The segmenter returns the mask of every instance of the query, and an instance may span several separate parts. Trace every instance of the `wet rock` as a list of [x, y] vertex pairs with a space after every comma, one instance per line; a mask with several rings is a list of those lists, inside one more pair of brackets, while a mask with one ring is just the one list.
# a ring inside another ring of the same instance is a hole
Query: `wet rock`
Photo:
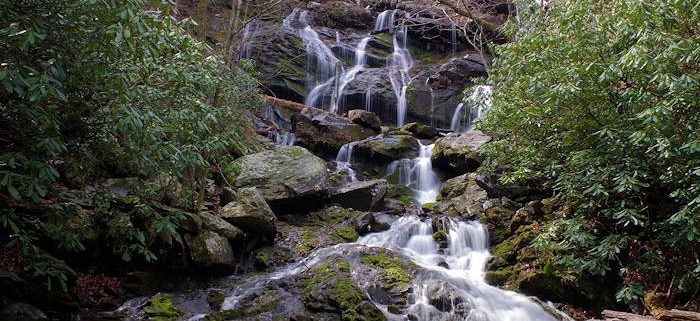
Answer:
[[337, 203], [344, 207], [359, 210], [372, 210], [383, 204], [384, 198], [387, 192], [387, 181], [383, 179], [378, 179], [374, 180], [362, 181], [353, 182], [339, 188], [332, 192], [331, 201], [333, 203]]
[[413, 122], [414, 123], [409, 123], [403, 126], [401, 129], [411, 133], [418, 138], [423, 139], [431, 139], [437, 136], [438, 134], [437, 130], [436, 130], [430, 126], [417, 123]]
[[208, 212], [203, 212], [199, 215], [203, 223], [204, 228], [217, 233], [219, 235], [224, 237], [229, 240], [230, 243], [234, 243], [241, 240], [245, 237], [245, 233], [239, 228], [233, 225], [225, 220], [221, 217], [215, 215]]
[[374, 26], [375, 19], [370, 11], [360, 6], [355, 5], [351, 3], [341, 2], [335, 2], [331, 3], [323, 4], [313, 6], [312, 19], [314, 25], [327, 27], [337, 29], [341, 29], [350, 28], [360, 30], [371, 30]]
[[[479, 174], [477, 177], [478, 184], [487, 191], [490, 197], [499, 198], [505, 197], [511, 200], [510, 203], [525, 202], [535, 199], [541, 199], [552, 194], [543, 190], [540, 183], [532, 181], [528, 182], [516, 182], [504, 185], [499, 182], [500, 174], [492, 173], [488, 174]], [[517, 205], [516, 208], [520, 206], [521, 205]], [[504, 206], [508, 206], [505, 203]], [[518, 202], [511, 201], [513, 200]]]
[[48, 320], [47, 315], [42, 311], [31, 305], [24, 303], [19, 302], [10, 304], [4, 307], [0, 313], [0, 319], [6, 321], [41, 321]]
[[488, 198], [487, 194], [476, 182], [474, 173], [470, 173], [459, 176], [444, 182], [441, 188], [441, 199], [437, 202], [433, 208], [433, 212], [453, 216], [459, 216], [465, 219], [472, 219], [477, 217], [484, 212], [484, 204]]
[[172, 321], [177, 320], [179, 316], [183, 315], [183, 311], [173, 302], [173, 298], [169, 295], [164, 293], [158, 293], [150, 298], [147, 304], [143, 309], [146, 314], [153, 320], [164, 321]]
[[270, 240], [273, 240], [276, 232], [275, 223], [277, 219], [273, 212], [266, 202], [261, 192], [256, 187], [250, 188], [242, 188], [237, 191], [236, 196], [236, 201], [228, 204], [223, 207], [221, 211], [221, 217], [232, 224], [248, 232], [265, 236]]
[[452, 312], [459, 316], [462, 313], [469, 313], [468, 309], [464, 309], [464, 303], [468, 300], [458, 295], [460, 290], [457, 289], [448, 283], [440, 281], [429, 283], [427, 291], [429, 295], [428, 300], [431, 305], [443, 312]]
[[256, 187], [262, 194], [264, 198], [272, 207], [301, 202], [305, 199], [314, 199], [326, 197], [329, 190], [328, 175], [325, 161], [311, 153], [303, 147], [293, 146], [284, 146], [276, 149], [245, 156], [236, 160], [236, 164], [242, 167], [242, 172], [232, 180], [234, 187]]
[[435, 148], [432, 157], [433, 165], [442, 169], [454, 175], [458, 175], [473, 171], [478, 168], [483, 160], [483, 156], [479, 152], [479, 148], [491, 141], [491, 137], [488, 136], [479, 131], [471, 131], [463, 133], [451, 133], [442, 138], [438, 139], [435, 144]]
[[355, 109], [348, 111], [348, 118], [354, 123], [373, 130], [377, 133], [381, 132], [381, 121], [377, 115], [371, 112], [365, 110], [359, 109]]
[[388, 215], [380, 213], [373, 212], [369, 212], [362, 215], [354, 219], [353, 224], [356, 232], [360, 235], [364, 235], [370, 233], [381, 232], [390, 229], [390, 224], [392, 220]]
[[307, 107], [302, 112], [292, 116], [292, 126], [296, 136], [296, 143], [318, 153], [333, 155], [345, 144], [355, 141], [363, 140], [376, 134], [374, 131], [352, 122], [347, 118], [343, 117], [315, 108]]
[[385, 135], [383, 134], [360, 142], [355, 146], [356, 154], [378, 162], [385, 162], [408, 158], [413, 158], [417, 157], [419, 148], [419, 143], [417, 139], [408, 135]]
[[215, 232], [203, 229], [199, 234], [192, 238], [189, 245], [191, 258], [194, 263], [200, 267], [214, 267], [233, 266], [235, 262], [233, 251], [228, 241], [225, 237], [221, 236]]

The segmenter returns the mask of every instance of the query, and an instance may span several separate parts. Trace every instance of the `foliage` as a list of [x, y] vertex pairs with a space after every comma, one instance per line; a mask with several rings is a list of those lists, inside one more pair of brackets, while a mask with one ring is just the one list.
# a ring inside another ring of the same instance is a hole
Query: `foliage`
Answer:
[[700, 63], [700, 4], [688, 0], [626, 1], [581, 0], [557, 2], [545, 10], [537, 6], [521, 11], [519, 25], [512, 24], [504, 29], [514, 34], [517, 41], [498, 47], [491, 80], [497, 89], [493, 97], [493, 107], [478, 127], [495, 136], [496, 141], [488, 147], [487, 153], [508, 169], [503, 181], [542, 180], [566, 201], [569, 211], [557, 217], [552, 227], [538, 238], [537, 242], [547, 253], [557, 252], [559, 267], [601, 275], [617, 269], [625, 285], [618, 293], [618, 299], [627, 301], [640, 297], [640, 285], [649, 290], [660, 284], [691, 295], [698, 288], [700, 241]]
[[[181, 217], [161, 214], [151, 208], [148, 202], [179, 186], [176, 197], [170, 198], [181, 207], [192, 209], [205, 176], [214, 168], [223, 171], [236, 171], [230, 165], [233, 158], [253, 151], [256, 145], [250, 138], [251, 125], [245, 116], [246, 110], [260, 101], [254, 76], [248, 64], [230, 70], [222, 56], [212, 54], [212, 49], [192, 38], [180, 27], [189, 20], [178, 22], [167, 14], [172, 11], [167, 2], [139, 0], [72, 0], [68, 1], [0, 0], [0, 145], [0, 226], [3, 244], [21, 248], [28, 254], [35, 253], [37, 242], [53, 240], [64, 250], [79, 251], [84, 247], [73, 235], [62, 228], [68, 218], [64, 212], [40, 213], [55, 197], [51, 192], [57, 181], [73, 187], [92, 184], [97, 177], [132, 177], [137, 181], [132, 190], [137, 199], [129, 207], [129, 216], [155, 219], [155, 231], [174, 234]], [[157, 258], [145, 248], [144, 232], [132, 226], [130, 230], [123, 230], [133, 249], [122, 251], [124, 260], [129, 260], [133, 251], [139, 252], [149, 261]]]

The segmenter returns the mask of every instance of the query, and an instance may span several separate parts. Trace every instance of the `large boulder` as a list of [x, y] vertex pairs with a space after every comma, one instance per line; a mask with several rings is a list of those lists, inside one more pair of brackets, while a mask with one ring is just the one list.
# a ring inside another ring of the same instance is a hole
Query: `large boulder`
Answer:
[[487, 193], [476, 183], [476, 174], [470, 173], [453, 178], [443, 183], [440, 194], [441, 200], [434, 205], [433, 212], [448, 215], [461, 217], [465, 219], [473, 219], [484, 213], [484, 203], [488, 198]]
[[382, 134], [360, 142], [355, 146], [356, 154], [380, 162], [385, 162], [408, 158], [413, 158], [417, 157], [420, 144], [417, 139], [409, 135], [386, 135]]
[[224, 267], [233, 266], [235, 262], [234, 254], [231, 245], [225, 237], [221, 236], [215, 232], [204, 229], [192, 239], [189, 243], [191, 258], [195, 265], [206, 268], [215, 267]]
[[418, 138], [423, 139], [431, 139], [438, 136], [438, 131], [432, 127], [427, 125], [412, 122], [405, 125], [400, 129], [409, 132]]
[[242, 188], [237, 193], [237, 200], [226, 205], [222, 209], [222, 218], [236, 226], [246, 231], [262, 235], [271, 240], [273, 240], [276, 232], [275, 223], [277, 219], [275, 215], [265, 200], [262, 194], [256, 187]]
[[433, 165], [453, 175], [459, 175], [476, 170], [481, 164], [484, 159], [479, 150], [482, 146], [491, 141], [491, 137], [479, 131], [470, 131], [462, 133], [451, 133], [436, 141], [432, 157]]
[[358, 210], [372, 210], [383, 203], [387, 190], [388, 182], [383, 179], [376, 179], [378, 180], [360, 181], [350, 183], [335, 190], [331, 198], [331, 202], [337, 203], [342, 206], [348, 208], [352, 208]]
[[244, 156], [236, 160], [236, 164], [242, 168], [241, 173], [233, 181], [234, 188], [255, 187], [261, 192], [264, 199], [273, 207], [301, 201], [305, 199], [314, 199], [326, 197], [329, 190], [328, 174], [325, 161], [311, 153], [303, 147], [293, 146], [285, 146], [255, 154]]
[[214, 215], [208, 212], [203, 212], [198, 216], [201, 218], [203, 227], [220, 235], [224, 237], [231, 242], [237, 242], [245, 238], [245, 233], [239, 228], [226, 221], [222, 217]]
[[318, 153], [330, 154], [334, 154], [345, 144], [355, 141], [363, 140], [376, 134], [374, 131], [352, 122], [347, 118], [315, 108], [308, 107], [299, 113], [292, 116], [292, 124], [293, 130], [296, 136], [296, 144], [306, 147]]
[[373, 130], [377, 133], [381, 131], [381, 121], [377, 115], [371, 112], [365, 110], [359, 109], [355, 109], [348, 111], [348, 118], [354, 123]]

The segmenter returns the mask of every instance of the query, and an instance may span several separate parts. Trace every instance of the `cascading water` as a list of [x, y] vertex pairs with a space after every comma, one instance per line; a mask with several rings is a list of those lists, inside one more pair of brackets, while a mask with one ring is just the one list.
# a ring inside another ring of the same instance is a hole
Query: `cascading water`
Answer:
[[343, 174], [342, 182], [340, 182], [344, 184], [357, 181], [357, 177], [355, 172], [351, 165], [352, 159], [353, 150], [355, 146], [358, 142], [352, 142], [343, 145], [340, 150], [336, 158], [337, 170], [339, 173]]
[[370, 111], [372, 111], [372, 95], [371, 88], [368, 88], [366, 92], [365, 93], [365, 110]]
[[437, 175], [432, 169], [431, 156], [434, 148], [434, 144], [424, 146], [421, 142], [419, 152], [419, 156], [413, 160], [405, 159], [393, 162], [388, 166], [387, 171], [388, 175], [393, 175], [395, 172], [398, 176], [398, 183], [408, 186], [414, 191], [415, 201], [421, 205], [428, 203], [435, 202], [440, 189], [440, 181]]
[[354, 52], [355, 62], [354, 66], [346, 71], [344, 69], [338, 78], [338, 85], [337, 90], [334, 95], [331, 106], [330, 111], [336, 114], [342, 106], [342, 99], [344, 90], [347, 85], [354, 80], [357, 74], [363, 70], [367, 60], [366, 49], [369, 42], [372, 38], [371, 36], [365, 36], [358, 44]]
[[452, 117], [450, 129], [454, 131], [469, 131], [473, 129], [474, 121], [482, 117], [484, 112], [491, 106], [491, 97], [493, 90], [492, 86], [479, 85], [474, 87], [472, 94], [466, 99], [466, 109], [464, 103], [460, 103], [457, 107]]
[[278, 145], [289, 146], [294, 145], [296, 138], [295, 134], [290, 131], [290, 126], [289, 121], [284, 119], [272, 105], [266, 105], [265, 119], [273, 124], [273, 126], [270, 126], [267, 137]]
[[397, 10], [388, 10], [383, 12], [379, 15], [375, 24], [375, 32], [380, 32], [387, 31], [392, 35], [393, 47], [394, 51], [388, 59], [387, 64], [389, 68], [389, 76], [393, 91], [397, 99], [397, 120], [396, 122], [399, 127], [404, 125], [407, 111], [407, 90], [412, 80], [410, 77], [409, 72], [413, 64], [413, 60], [407, 47], [408, 37], [407, 27], [402, 23], [401, 27], [396, 28], [396, 18]]

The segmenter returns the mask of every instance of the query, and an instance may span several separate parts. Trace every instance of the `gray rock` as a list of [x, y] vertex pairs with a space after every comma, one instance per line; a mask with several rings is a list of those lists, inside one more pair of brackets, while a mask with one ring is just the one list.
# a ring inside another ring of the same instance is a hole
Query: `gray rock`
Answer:
[[419, 143], [417, 139], [409, 135], [387, 135], [383, 134], [360, 142], [355, 146], [356, 154], [375, 161], [384, 162], [408, 158], [414, 158], [418, 156]]
[[438, 136], [438, 131], [430, 126], [417, 123], [413, 122], [405, 125], [400, 129], [409, 132], [418, 138], [423, 139], [431, 139]]
[[208, 212], [203, 212], [199, 215], [202, 221], [203, 227], [209, 230], [213, 231], [229, 240], [230, 242], [234, 242], [244, 239], [245, 234], [242, 230], [226, 221], [221, 217], [212, 214]]
[[433, 165], [444, 170], [454, 175], [459, 175], [476, 170], [481, 164], [483, 160], [483, 156], [478, 152], [482, 146], [491, 141], [491, 137], [479, 131], [470, 131], [462, 133], [451, 133], [436, 141], [432, 157]]
[[232, 266], [236, 263], [231, 245], [225, 237], [221, 236], [215, 232], [204, 229], [203, 228], [189, 243], [191, 259], [198, 267], [215, 267]]
[[376, 179], [378, 180], [359, 181], [348, 184], [339, 188], [332, 193], [331, 202], [337, 203], [344, 207], [359, 210], [372, 210], [383, 204], [384, 198], [387, 192], [387, 181], [383, 179]]
[[441, 190], [442, 199], [434, 205], [433, 212], [446, 215], [459, 216], [466, 219], [472, 219], [476, 217], [480, 214], [484, 213], [484, 204], [488, 199], [488, 195], [477, 183], [475, 179], [476, 174], [472, 173], [462, 175], [447, 181], [442, 185]]
[[365, 110], [359, 109], [355, 109], [348, 111], [348, 118], [354, 123], [373, 130], [378, 133], [381, 132], [381, 121], [377, 115], [371, 112]]
[[306, 198], [325, 197], [329, 191], [328, 175], [325, 161], [311, 153], [303, 147], [293, 146], [284, 146], [276, 149], [245, 156], [236, 160], [236, 164], [242, 167], [241, 173], [233, 180], [234, 188], [255, 187], [259, 190], [269, 205], [293, 202]]
[[334, 155], [343, 145], [355, 141], [363, 140], [376, 134], [374, 131], [352, 122], [347, 118], [343, 117], [324, 111], [320, 109], [307, 107], [300, 114], [295, 114], [292, 118], [292, 126], [296, 136], [296, 144], [306, 147], [316, 152]]
[[236, 192], [237, 200], [228, 204], [222, 208], [222, 218], [236, 226], [248, 232], [252, 232], [256, 234], [260, 234], [271, 240], [274, 239], [276, 231], [275, 223], [277, 219], [275, 215], [265, 200], [262, 194], [257, 188], [242, 188]]

